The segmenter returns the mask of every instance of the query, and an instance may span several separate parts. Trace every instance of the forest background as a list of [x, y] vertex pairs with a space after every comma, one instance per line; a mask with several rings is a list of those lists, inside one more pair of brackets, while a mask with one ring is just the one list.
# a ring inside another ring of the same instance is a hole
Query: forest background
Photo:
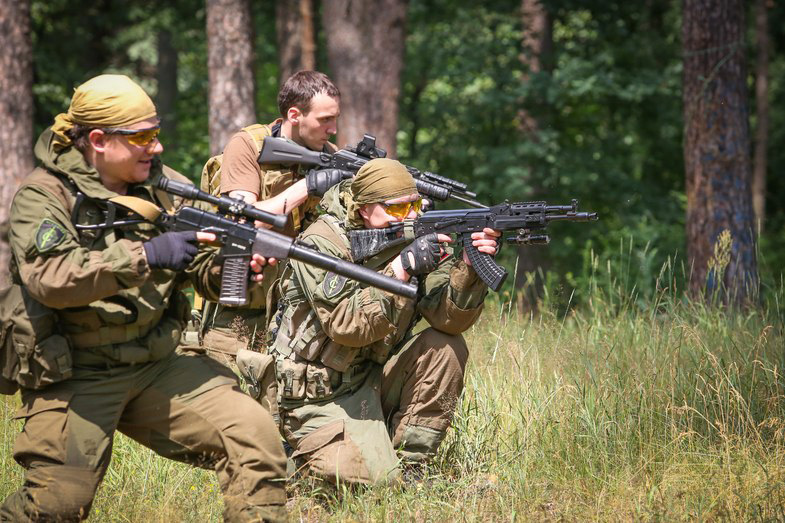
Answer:
[[[524, 247], [515, 284], [520, 288], [527, 282], [524, 272], [542, 269], [548, 285], [530, 274], [527, 298], [562, 303], [585, 300], [589, 282], [630, 269], [633, 274], [627, 281], [643, 304], [651, 298], [660, 269], [669, 258], [683, 269], [683, 286], [695, 268], [687, 261], [685, 157], [683, 14], [687, 8], [706, 9], [706, 2], [529, 0], [466, 1], [422, 0], [363, 3], [296, 0], [273, 2], [175, 0], [167, 2], [100, 0], [85, 6], [64, 0], [29, 1], [29, 16], [21, 9], [21, 21], [29, 17], [32, 67], [32, 140], [67, 106], [74, 87], [98, 73], [119, 72], [133, 76], [155, 97], [164, 125], [165, 162], [197, 181], [202, 165], [240, 126], [277, 118], [276, 96], [280, 81], [299, 68], [311, 67], [331, 73], [344, 93], [338, 145], [354, 144], [364, 132], [377, 135], [379, 145], [408, 164], [467, 182], [484, 203], [544, 199], [555, 204], [578, 198], [582, 209], [599, 212], [599, 223], [552, 226], [553, 242], [547, 247]], [[785, 132], [783, 4], [764, 0], [753, 3], [729, 2], [737, 9], [743, 29], [741, 52], [744, 98], [745, 143], [736, 144], [750, 162], [735, 175], [766, 205], [758, 222], [748, 217], [742, 226], [755, 228], [758, 269], [763, 283], [777, 281], [785, 261], [785, 180], [777, 175], [785, 166], [785, 149], [778, 147]], [[24, 108], [19, 97], [5, 102], [12, 107], [3, 114], [3, 147], [18, 147], [33, 162], [24, 137]], [[6, 162], [4, 193], [8, 202], [20, 175]], [[728, 191], [712, 196], [718, 200], [744, 201], [747, 191]], [[516, 248], [507, 248], [502, 259], [512, 270], [516, 265]], [[724, 226], [717, 226], [707, 234], [706, 245], [713, 246]], [[6, 99], [21, 88], [13, 84], [4, 90]], [[763, 182], [753, 182], [754, 170], [763, 169]], [[761, 80], [766, 82], [763, 96], [755, 94]], [[10, 55], [18, 62], [24, 49]]]

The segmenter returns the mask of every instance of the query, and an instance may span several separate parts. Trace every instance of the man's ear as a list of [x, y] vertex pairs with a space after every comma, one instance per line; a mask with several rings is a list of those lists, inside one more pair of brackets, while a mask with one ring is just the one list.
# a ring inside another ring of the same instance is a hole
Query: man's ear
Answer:
[[298, 125], [303, 114], [298, 107], [293, 106], [288, 109], [287, 114], [287, 120], [294, 125]]
[[88, 136], [88, 140], [93, 149], [97, 152], [104, 152], [106, 147], [109, 136], [103, 130], [99, 129], [94, 129], [89, 132]]
[[364, 219], [369, 219], [370, 214], [368, 210], [368, 204], [364, 204], [358, 208], [358, 214]]

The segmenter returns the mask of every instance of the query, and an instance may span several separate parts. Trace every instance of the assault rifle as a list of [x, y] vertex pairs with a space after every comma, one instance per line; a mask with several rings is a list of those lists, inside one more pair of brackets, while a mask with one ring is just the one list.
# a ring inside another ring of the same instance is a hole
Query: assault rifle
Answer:
[[[258, 160], [259, 164], [297, 164], [327, 168], [334, 168], [354, 172], [358, 171], [363, 165], [372, 159], [386, 157], [386, 151], [375, 146], [375, 137], [365, 134], [362, 140], [354, 147], [349, 146], [332, 154], [324, 152], [313, 151], [282, 138], [265, 138]], [[405, 166], [415, 180], [418, 191], [421, 195], [433, 200], [444, 201], [451, 198], [477, 208], [486, 208], [486, 206], [475, 200], [477, 194], [468, 190], [468, 185], [432, 172], [422, 171], [410, 166]]]
[[184, 205], [174, 214], [161, 213], [157, 223], [167, 229], [178, 231], [198, 231], [214, 233], [222, 246], [219, 256], [223, 259], [221, 288], [219, 302], [226, 305], [239, 306], [247, 304], [247, 289], [250, 268], [249, 264], [253, 254], [276, 258], [280, 263], [290, 258], [405, 297], [414, 298], [417, 291], [416, 286], [380, 274], [363, 266], [321, 253], [301, 244], [289, 237], [273, 231], [254, 227], [253, 222], [245, 223], [237, 219], [257, 220], [278, 228], [284, 228], [287, 216], [268, 213], [257, 209], [241, 200], [225, 197], [214, 196], [191, 185], [162, 177], [157, 184], [158, 188], [187, 199], [204, 201], [219, 207], [219, 214]]
[[516, 235], [504, 239], [509, 243], [523, 245], [548, 244], [551, 238], [543, 231], [551, 221], [572, 221], [581, 222], [598, 220], [597, 212], [577, 212], [578, 201], [573, 199], [571, 205], [549, 205], [544, 201], [512, 203], [507, 202], [484, 209], [439, 210], [426, 212], [416, 219], [404, 221], [382, 229], [363, 229], [350, 231], [350, 238], [352, 256], [355, 262], [362, 261], [390, 248], [407, 243], [418, 237], [431, 233], [457, 234], [469, 260], [480, 278], [494, 291], [498, 291], [507, 277], [507, 270], [497, 264], [492, 256], [480, 252], [472, 244], [471, 233], [480, 232], [487, 228], [503, 231], [517, 230]]

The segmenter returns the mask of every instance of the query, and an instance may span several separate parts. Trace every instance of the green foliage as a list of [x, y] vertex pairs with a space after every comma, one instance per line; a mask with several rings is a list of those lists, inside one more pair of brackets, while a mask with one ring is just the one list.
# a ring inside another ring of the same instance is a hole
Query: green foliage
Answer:
[[[575, 298], [583, 302], [589, 281], [596, 280], [624, 245], [634, 268], [648, 283], [637, 288], [642, 300], [653, 296], [657, 269], [671, 257], [683, 257], [686, 201], [683, 179], [680, 20], [679, 2], [610, 2], [594, 0], [542, 0], [553, 23], [553, 45], [539, 72], [528, 71], [522, 60], [531, 51], [523, 48], [520, 1], [410, 0], [405, 58], [401, 90], [398, 149], [402, 161], [468, 182], [484, 202], [543, 199], [560, 204], [578, 197], [582, 209], [598, 211], [601, 220], [590, 224], [555, 224], [551, 229], [553, 241], [546, 249], [544, 270], [565, 289], [564, 302], [575, 286], [582, 286]], [[178, 87], [175, 136], [163, 136], [166, 163], [195, 179], [208, 156], [205, 4], [200, 0], [177, 0], [169, 2], [98, 0], [85, 6], [58, 0], [32, 2], [35, 67], [35, 124], [39, 131], [51, 123], [53, 115], [66, 109], [72, 88], [93, 75], [109, 71], [128, 73], [156, 96], [157, 32], [168, 29], [178, 53]], [[779, 146], [785, 128], [784, 77], [785, 8], [777, 3], [769, 11], [773, 45], [771, 64], [771, 126], [766, 234], [760, 238], [761, 271], [767, 286], [776, 281], [785, 262], [785, 206], [785, 181], [778, 174], [785, 163], [785, 150]], [[275, 4], [251, 3], [256, 35], [257, 114], [263, 123], [276, 117], [278, 74], [275, 35]], [[317, 20], [320, 65], [326, 69], [325, 34]], [[502, 262], [515, 267], [516, 248], [502, 251]], [[588, 272], [593, 255], [598, 269]]]
[[[35, 71], [35, 126], [38, 133], [51, 124], [54, 116], [67, 109], [73, 88], [93, 76], [104, 73], [126, 74], [137, 80], [154, 99], [157, 93], [156, 66], [158, 58], [157, 35], [160, 30], [170, 31], [178, 56], [177, 74], [176, 129], [175, 136], [160, 136], [166, 148], [163, 158], [167, 164], [196, 180], [209, 154], [207, 102], [208, 83], [205, 3], [201, 0], [177, 0], [163, 4], [147, 0], [129, 3], [116, 0], [98, 0], [87, 5], [62, 0], [32, 1], [32, 23]], [[277, 116], [276, 96], [278, 87], [274, 19], [274, 3], [254, 4], [253, 17], [255, 24], [257, 65], [256, 70], [257, 97], [256, 106], [260, 121], [269, 122]], [[79, 38], [71, 37], [77, 30]]]
[[[601, 219], [596, 224], [552, 226], [553, 241], [548, 248], [552, 270], [566, 277], [569, 285], [580, 284], [581, 252], [614, 253], [621, 242], [628, 242], [652, 282], [667, 255], [683, 250], [685, 205], [681, 151], [681, 110], [679, 45], [674, 28], [678, 28], [678, 5], [664, 11], [659, 5], [643, 9], [636, 4], [597, 2], [544, 2], [553, 18], [553, 50], [541, 72], [528, 72], [522, 62], [521, 24], [515, 6], [503, 2], [478, 4], [467, 2], [459, 8], [445, 9], [440, 1], [412, 2], [398, 149], [405, 160], [471, 183], [484, 201], [544, 199], [557, 204], [578, 197], [582, 208], [599, 211]], [[526, 129], [523, 111], [538, 122], [535, 132]]]

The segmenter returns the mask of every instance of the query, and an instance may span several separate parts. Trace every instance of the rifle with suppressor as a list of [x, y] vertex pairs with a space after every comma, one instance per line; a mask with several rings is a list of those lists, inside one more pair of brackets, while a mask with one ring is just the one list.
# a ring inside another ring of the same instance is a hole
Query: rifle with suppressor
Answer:
[[571, 205], [548, 205], [545, 201], [511, 203], [507, 202], [483, 209], [440, 210], [427, 212], [413, 220], [407, 220], [382, 229], [364, 229], [354, 230], [349, 233], [352, 256], [355, 262], [360, 262], [390, 248], [410, 242], [414, 239], [431, 233], [444, 234], [456, 234], [478, 276], [494, 291], [498, 291], [507, 277], [507, 270], [497, 264], [492, 256], [478, 251], [472, 244], [471, 234], [489, 228], [500, 231], [517, 230], [517, 235], [505, 238], [507, 243], [522, 245], [548, 244], [551, 238], [543, 231], [551, 221], [570, 221], [581, 222], [598, 220], [597, 212], [577, 212], [578, 201], [573, 199]]
[[[362, 140], [354, 147], [349, 146], [334, 153], [319, 152], [308, 149], [285, 139], [269, 137], [265, 138], [258, 160], [259, 164], [297, 164], [339, 169], [356, 173], [364, 164], [373, 159], [386, 157], [386, 151], [375, 146], [375, 137], [365, 134]], [[476, 193], [469, 191], [467, 185], [432, 172], [422, 171], [410, 166], [405, 166], [415, 180], [418, 192], [423, 196], [432, 200], [445, 201], [450, 198], [477, 208], [486, 208], [486, 206], [475, 200]]]
[[192, 185], [175, 181], [162, 177], [158, 183], [158, 188], [187, 199], [204, 201], [214, 205], [225, 214], [215, 213], [184, 205], [174, 214], [161, 214], [156, 223], [168, 229], [178, 231], [198, 231], [214, 233], [222, 247], [218, 256], [223, 260], [221, 286], [219, 302], [226, 305], [241, 306], [247, 304], [247, 288], [252, 254], [259, 254], [267, 258], [276, 258], [280, 263], [290, 258], [405, 297], [415, 298], [417, 290], [416, 286], [380, 274], [360, 265], [321, 253], [299, 243], [292, 238], [270, 230], [255, 228], [252, 221], [247, 223], [237, 222], [239, 218], [260, 221], [278, 228], [283, 228], [287, 220], [286, 215], [278, 215], [259, 210], [241, 200], [225, 197], [214, 196], [198, 189]]

